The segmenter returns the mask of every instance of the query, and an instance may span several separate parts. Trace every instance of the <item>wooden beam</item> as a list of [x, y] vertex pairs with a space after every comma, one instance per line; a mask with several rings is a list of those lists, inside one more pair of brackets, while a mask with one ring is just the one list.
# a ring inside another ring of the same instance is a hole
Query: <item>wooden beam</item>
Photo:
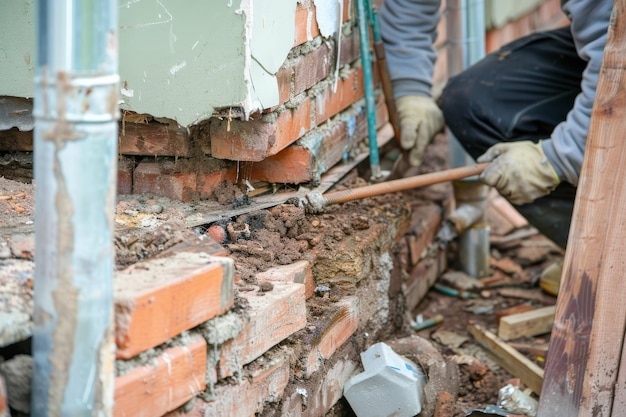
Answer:
[[538, 417], [565, 416], [571, 417], [623, 415], [625, 409], [626, 371], [622, 360], [626, 327], [626, 286], [623, 281], [626, 274], [626, 223], [624, 215], [626, 208], [626, 149], [624, 138], [626, 127], [626, 9], [626, 0], [616, 0], [607, 39], [576, 198], [564, 264], [564, 268], [546, 366], [546, 378], [540, 398]]
[[468, 330], [478, 343], [490, 353], [492, 358], [496, 363], [514, 376], [519, 378], [526, 386], [536, 393], [541, 392], [544, 372], [540, 367], [503, 341], [494, 334], [485, 329], [481, 326], [469, 323]]
[[551, 331], [553, 325], [556, 306], [549, 306], [530, 311], [509, 315], [501, 318], [499, 323], [498, 336], [505, 341], [527, 336], [534, 336], [547, 333]]

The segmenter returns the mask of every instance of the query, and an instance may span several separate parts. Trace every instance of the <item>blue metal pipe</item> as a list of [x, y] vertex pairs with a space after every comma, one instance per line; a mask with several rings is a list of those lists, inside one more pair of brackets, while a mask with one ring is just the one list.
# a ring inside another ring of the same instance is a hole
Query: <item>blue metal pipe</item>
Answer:
[[113, 241], [117, 167], [118, 99], [117, 0], [38, 0], [36, 4], [37, 31], [34, 106], [34, 174], [36, 181], [36, 235], [35, 300], [33, 345], [32, 416], [112, 416], [114, 390], [113, 293], [114, 250]]

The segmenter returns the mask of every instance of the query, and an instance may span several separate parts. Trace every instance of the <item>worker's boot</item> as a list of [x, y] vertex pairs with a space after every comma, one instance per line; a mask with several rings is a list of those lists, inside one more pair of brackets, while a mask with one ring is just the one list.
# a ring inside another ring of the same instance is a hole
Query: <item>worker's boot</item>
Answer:
[[552, 264], [545, 268], [540, 277], [539, 283], [541, 288], [547, 293], [554, 296], [558, 295], [563, 268], [563, 259]]

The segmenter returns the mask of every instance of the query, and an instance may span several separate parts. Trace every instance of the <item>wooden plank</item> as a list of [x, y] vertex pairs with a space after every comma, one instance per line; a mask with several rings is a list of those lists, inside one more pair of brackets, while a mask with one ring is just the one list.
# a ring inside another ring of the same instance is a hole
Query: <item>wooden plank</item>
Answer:
[[536, 393], [540, 393], [543, 381], [544, 371], [537, 365], [489, 331], [478, 325], [469, 323], [468, 330], [480, 345], [490, 353], [494, 361], [503, 368], [516, 377], [520, 378], [526, 386]]
[[551, 331], [553, 325], [556, 306], [550, 306], [542, 308], [502, 317], [499, 324], [498, 335], [502, 340], [510, 340], [527, 336], [534, 336], [547, 333]]
[[570, 417], [622, 415], [624, 410], [625, 371], [622, 360], [626, 322], [626, 295], [624, 254], [626, 250], [626, 223], [623, 218], [626, 207], [626, 147], [623, 142], [626, 129], [626, 44], [626, 0], [616, 0], [607, 40], [577, 193], [564, 263], [564, 269], [546, 366], [546, 378], [538, 412], [539, 417], [562, 415]]

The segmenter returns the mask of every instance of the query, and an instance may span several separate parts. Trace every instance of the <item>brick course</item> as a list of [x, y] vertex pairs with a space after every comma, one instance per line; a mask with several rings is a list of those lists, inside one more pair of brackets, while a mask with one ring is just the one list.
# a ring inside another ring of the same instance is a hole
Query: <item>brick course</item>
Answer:
[[145, 261], [134, 265], [116, 274], [114, 280], [114, 288], [117, 358], [128, 359], [147, 349], [158, 345], [186, 330], [228, 310], [233, 305], [233, 273], [232, 260], [228, 258], [213, 258], [202, 253], [196, 254], [182, 252], [167, 258]]

